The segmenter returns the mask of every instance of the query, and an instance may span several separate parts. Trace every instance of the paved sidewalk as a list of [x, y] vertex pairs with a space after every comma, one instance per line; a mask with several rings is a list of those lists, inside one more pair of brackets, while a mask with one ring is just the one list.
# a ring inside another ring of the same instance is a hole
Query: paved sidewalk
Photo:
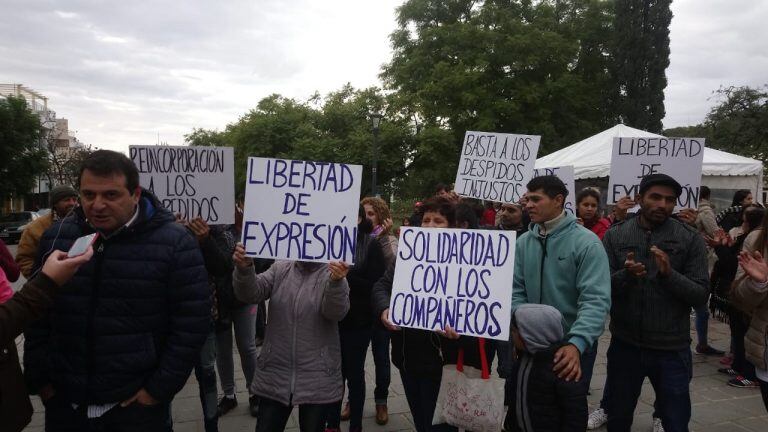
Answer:
[[[694, 354], [694, 377], [691, 385], [693, 408], [691, 431], [748, 431], [763, 432], [768, 431], [768, 416], [763, 405], [759, 390], [734, 388], [726, 385], [727, 377], [717, 372], [719, 358], [710, 358]], [[374, 379], [372, 357], [369, 352], [366, 369], [367, 385], [367, 399], [365, 407], [363, 427], [365, 431], [381, 432], [410, 431], [414, 430], [397, 369], [393, 367], [389, 401], [390, 423], [385, 426], [376, 425], [374, 419], [373, 385]], [[196, 381], [193, 374], [184, 388], [177, 396], [173, 404], [174, 430], [180, 432], [204, 431]], [[247, 394], [245, 390], [245, 381], [239, 366], [239, 359], [236, 355], [236, 378], [239, 406], [220, 420], [220, 430], [225, 432], [234, 431], [253, 432], [256, 420], [248, 414]], [[605, 352], [608, 346], [610, 334], [606, 333], [601, 339], [589, 400], [591, 409], [599, 403], [605, 378], [606, 367]], [[636, 412], [633, 431], [650, 431], [652, 406], [654, 397], [652, 388], [646, 380]], [[729, 331], [727, 326], [716, 321], [710, 321], [710, 336], [711, 344], [723, 350], [728, 347]], [[36, 412], [28, 431], [42, 431], [43, 419], [42, 406], [37, 397], [32, 397]], [[293, 413], [288, 425], [288, 431], [298, 431], [297, 412]], [[343, 431], [347, 430], [344, 422]]]
[[[768, 431], [768, 415], [763, 405], [759, 390], [734, 388], [726, 385], [728, 377], [718, 373], [719, 359], [694, 355], [694, 368], [691, 386], [693, 413], [690, 429], [697, 432], [712, 431], [748, 431], [763, 432]], [[376, 425], [373, 396], [374, 370], [372, 356], [369, 351], [366, 368], [367, 398], [365, 407], [363, 427], [366, 431], [381, 432], [410, 431], [414, 430], [398, 371], [393, 366], [389, 403], [390, 420], [387, 426]], [[193, 373], [184, 388], [176, 397], [173, 404], [174, 430], [178, 432], [204, 432], [197, 384]], [[219, 423], [221, 432], [238, 431], [253, 432], [256, 420], [248, 414], [247, 394], [245, 390], [245, 381], [239, 363], [239, 356], [235, 355], [237, 394], [240, 405], [221, 419]], [[606, 365], [605, 353], [610, 342], [610, 335], [607, 331], [600, 339], [599, 350], [589, 396], [590, 410], [599, 403], [605, 379]], [[652, 388], [646, 380], [635, 414], [633, 431], [651, 431], [651, 414], [654, 397]], [[717, 321], [710, 320], [709, 332], [710, 344], [725, 351], [728, 347], [730, 335], [728, 326]], [[42, 431], [44, 421], [43, 408], [37, 396], [32, 398], [35, 412], [32, 422], [24, 431]], [[295, 410], [288, 424], [288, 431], [298, 432], [297, 414]], [[13, 285], [15, 289], [20, 289], [22, 280]], [[342, 430], [347, 431], [348, 423], [342, 423]], [[11, 246], [11, 252], [15, 254], [15, 246]], [[21, 338], [16, 342], [21, 346]]]

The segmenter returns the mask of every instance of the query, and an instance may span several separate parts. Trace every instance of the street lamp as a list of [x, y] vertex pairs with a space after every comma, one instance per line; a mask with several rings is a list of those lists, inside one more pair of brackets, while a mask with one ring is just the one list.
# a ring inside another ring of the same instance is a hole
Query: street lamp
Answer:
[[377, 175], [378, 153], [378, 136], [380, 124], [383, 117], [383, 115], [377, 112], [374, 112], [369, 114], [371, 121], [372, 128], [373, 132], [373, 146], [372, 169], [372, 196], [380, 197], [377, 190]]

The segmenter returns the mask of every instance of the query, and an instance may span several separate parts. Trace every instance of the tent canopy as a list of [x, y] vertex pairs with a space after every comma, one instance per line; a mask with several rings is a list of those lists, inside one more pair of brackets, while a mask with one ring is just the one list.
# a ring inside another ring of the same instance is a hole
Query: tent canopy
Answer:
[[[537, 167], [555, 167], [573, 165], [575, 179], [601, 178], [609, 176], [613, 142], [613, 137], [662, 137], [659, 135], [619, 124], [613, 127], [539, 159], [535, 162]], [[763, 165], [761, 161], [740, 156], [709, 148], [704, 149], [702, 176], [757, 176], [753, 190], [761, 189], [762, 181]]]

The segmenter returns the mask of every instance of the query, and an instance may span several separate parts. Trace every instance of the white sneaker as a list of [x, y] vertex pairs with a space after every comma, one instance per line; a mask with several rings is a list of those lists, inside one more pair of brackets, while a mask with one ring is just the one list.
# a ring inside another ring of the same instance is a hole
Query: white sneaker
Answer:
[[604, 425], [608, 420], [607, 414], [604, 409], [598, 408], [589, 414], [587, 426], [587, 430], [593, 430], [598, 428]]
[[660, 418], [653, 418], [653, 426], [652, 431], [655, 432], [664, 432], [664, 428], [662, 424], [662, 422]]

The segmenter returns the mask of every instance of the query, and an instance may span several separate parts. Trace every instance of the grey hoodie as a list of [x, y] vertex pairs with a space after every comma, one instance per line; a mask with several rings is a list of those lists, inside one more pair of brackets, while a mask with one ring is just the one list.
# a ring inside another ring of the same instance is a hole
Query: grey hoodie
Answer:
[[526, 347], [526, 351], [532, 354], [548, 349], [554, 345], [563, 341], [564, 337], [563, 316], [556, 308], [548, 305], [536, 304], [523, 304], [516, 309], [513, 316], [514, 322], [520, 335], [524, 342]]

